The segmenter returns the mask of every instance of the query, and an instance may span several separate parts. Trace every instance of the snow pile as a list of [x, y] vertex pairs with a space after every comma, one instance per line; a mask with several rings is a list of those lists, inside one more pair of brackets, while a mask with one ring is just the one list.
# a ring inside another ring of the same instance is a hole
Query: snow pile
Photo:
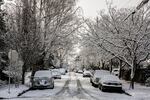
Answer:
[[15, 85], [10, 85], [10, 93], [8, 93], [8, 90], [9, 86], [8, 85], [3, 87], [0, 89], [0, 98], [10, 98], [17, 97], [19, 93], [20, 93], [28, 89], [29, 88], [23, 85], [18, 85], [20, 86], [16, 88]]

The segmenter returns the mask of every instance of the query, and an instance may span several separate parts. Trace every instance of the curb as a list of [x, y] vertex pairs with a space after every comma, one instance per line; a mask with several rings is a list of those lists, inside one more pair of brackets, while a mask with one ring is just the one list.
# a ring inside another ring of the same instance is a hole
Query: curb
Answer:
[[0, 97], [0, 99], [5, 99], [7, 98]]
[[31, 90], [31, 88], [28, 89], [23, 91], [16, 96], [18, 97]]

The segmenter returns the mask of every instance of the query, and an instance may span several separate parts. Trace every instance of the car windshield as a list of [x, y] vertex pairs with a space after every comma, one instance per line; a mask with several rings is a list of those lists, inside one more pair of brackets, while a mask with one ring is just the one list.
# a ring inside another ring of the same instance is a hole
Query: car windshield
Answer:
[[94, 76], [97, 77], [101, 77], [101, 76], [109, 74], [109, 71], [101, 70], [96, 70]]
[[52, 75], [51, 71], [37, 71], [34, 76], [35, 77], [40, 77], [38, 78], [43, 77], [52, 77]]
[[120, 81], [120, 80], [117, 76], [111, 75], [107, 75], [103, 77], [102, 80], [103, 81]]

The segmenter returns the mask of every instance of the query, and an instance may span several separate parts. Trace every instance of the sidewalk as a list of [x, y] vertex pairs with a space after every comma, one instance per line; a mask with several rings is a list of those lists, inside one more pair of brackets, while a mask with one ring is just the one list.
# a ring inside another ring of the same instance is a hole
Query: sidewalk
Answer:
[[8, 89], [9, 87], [10, 86], [6, 85], [5, 86], [0, 88], [0, 99], [5, 98], [13, 98], [18, 96], [18, 94], [24, 91], [29, 89], [30, 88], [24, 85], [18, 85], [20, 86], [16, 88], [14, 84], [11, 84], [10, 87], [10, 93], [8, 93]]
[[150, 87], [147, 87], [138, 83], [135, 83], [134, 89], [129, 89], [130, 84], [131, 83], [123, 80], [122, 79], [123, 84], [123, 88], [125, 91], [125, 92], [129, 94], [135, 98], [141, 98], [143, 100], [150, 100]]

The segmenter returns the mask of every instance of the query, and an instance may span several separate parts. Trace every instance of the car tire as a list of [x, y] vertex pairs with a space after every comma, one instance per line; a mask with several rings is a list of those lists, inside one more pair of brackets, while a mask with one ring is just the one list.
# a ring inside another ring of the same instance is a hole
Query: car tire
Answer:
[[92, 86], [95, 87], [96, 87], [96, 83], [95, 85], [92, 81]]
[[54, 84], [51, 88], [50, 86], [50, 89], [54, 89]]
[[101, 84], [99, 84], [98, 87], [101, 91]]
[[101, 91], [104, 92], [105, 92], [105, 88], [104, 90], [103, 86], [101, 86]]
[[90, 78], [90, 83], [92, 83], [92, 80]]
[[91, 81], [92, 86], [94, 86], [94, 83]]

